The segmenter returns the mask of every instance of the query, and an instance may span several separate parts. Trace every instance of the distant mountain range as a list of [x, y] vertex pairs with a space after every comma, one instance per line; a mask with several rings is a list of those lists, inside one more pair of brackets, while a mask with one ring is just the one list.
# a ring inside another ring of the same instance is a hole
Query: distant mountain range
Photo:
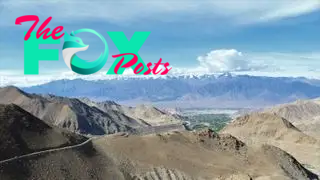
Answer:
[[283, 77], [271, 77], [240, 75], [234, 75], [227, 73], [220, 75], [182, 76], [169, 76], [160, 78], [132, 77], [125, 77], [114, 79], [92, 81], [80, 79], [68, 80], [59, 80], [41, 85], [23, 88], [26, 92], [42, 94], [53, 94], [58, 96], [75, 97], [85, 97], [96, 100], [111, 100], [123, 103], [134, 104], [150, 102], [159, 106], [170, 107], [217, 107], [222, 108], [257, 107], [289, 102], [299, 99], [306, 99], [320, 97], [320, 81], [312, 79]]
[[107, 101], [96, 103], [87, 99], [82, 99], [63, 97], [51, 95], [40, 95], [27, 93], [15, 87], [9, 86], [10, 87], [0, 88], [0, 104], [16, 104], [38, 118], [43, 120], [47, 123], [75, 132], [86, 134], [97, 135], [110, 134], [120, 132], [130, 132], [135, 131], [138, 129], [165, 124], [180, 124], [182, 119], [178, 116], [163, 112], [156, 108], [149, 106], [140, 106], [135, 108], [133, 107], [122, 106], [112, 101]]

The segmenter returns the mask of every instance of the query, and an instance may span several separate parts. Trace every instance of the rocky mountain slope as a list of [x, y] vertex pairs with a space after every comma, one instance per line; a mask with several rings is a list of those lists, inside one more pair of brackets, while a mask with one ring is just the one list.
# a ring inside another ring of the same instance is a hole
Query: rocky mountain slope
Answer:
[[91, 101], [90, 99], [86, 98], [81, 98], [79, 99], [90, 106], [92, 106], [96, 107], [105, 112], [111, 110], [119, 112], [124, 114], [131, 118], [135, 119], [144, 124], [149, 124], [147, 125], [155, 126], [173, 124], [177, 124], [181, 123], [183, 119], [181, 116], [174, 114], [169, 113], [162, 111], [161, 110], [150, 105], [144, 105], [142, 104], [135, 107], [126, 106], [120, 105], [112, 101], [105, 101], [99, 102]]
[[273, 145], [285, 150], [291, 154], [304, 164], [306, 164], [317, 173], [320, 172], [320, 140], [315, 137], [310, 136], [306, 134], [301, 131], [286, 119], [274, 113], [252, 113], [247, 115], [239, 117], [234, 120], [221, 131], [224, 133], [229, 133], [240, 139], [248, 144], [255, 145], [268, 144]]
[[[181, 120], [179, 116], [166, 113], [158, 109], [149, 106], [131, 107], [121, 106], [116, 103], [108, 101], [98, 103], [85, 99], [66, 98], [49, 95], [42, 96], [26, 93], [14, 87], [0, 88], [0, 105], [0, 118], [0, 179], [51, 179], [101, 179], [138, 180], [213, 179], [218, 180], [227, 179], [248, 180], [255, 179], [288, 180], [292, 179], [301, 180], [312, 180], [319, 179], [316, 173], [320, 174], [320, 144], [319, 139], [310, 136], [301, 131], [288, 120], [275, 112], [253, 113], [236, 118], [222, 130], [222, 134], [207, 131], [197, 132], [177, 131], [158, 134], [154, 128], [146, 135], [136, 135], [125, 133], [115, 133], [120, 131], [135, 132], [142, 128], [171, 126], [179, 124]], [[76, 144], [82, 145], [60, 150], [41, 153], [5, 162], [1, 160], [34, 152]], [[96, 134], [117, 134], [96, 137], [84, 144], [80, 144], [87, 139], [54, 126], [54, 125], [78, 132]], [[43, 121], [36, 117], [42, 117]]]
[[[112, 102], [106, 102], [99, 108], [96, 106], [89, 105], [75, 98], [67, 98], [50, 95], [45, 95], [41, 96], [39, 95], [26, 93], [19, 89], [14, 87], [7, 87], [3, 88], [0, 88], [0, 104], [8, 104], [12, 103], [16, 104], [37, 117], [47, 122], [74, 132], [97, 135], [108, 134], [125, 131], [129, 132], [135, 129], [152, 125], [157, 123], [148, 122], [149, 120], [153, 121], [156, 121], [156, 117], [151, 115], [149, 119], [143, 113], [154, 113], [156, 110], [148, 111], [148, 109], [140, 109], [133, 110], [129, 109], [125, 112], [121, 110], [121, 106]], [[172, 116], [169, 117], [173, 117], [167, 121], [178, 122], [180, 121]], [[157, 113], [152, 115], [156, 115], [161, 112], [156, 111]], [[141, 112], [142, 114], [136, 114], [136, 112]], [[112, 107], [118, 107], [118, 109]]]
[[100, 179], [123, 179], [123, 175], [116, 167], [111, 160], [104, 156], [98, 153], [90, 143], [80, 147], [74, 149], [70, 149], [28, 157], [18, 160], [16, 160], [0, 164], [0, 179], [3, 180], [22, 179], [27, 180], [33, 180], [48, 179], [52, 180], [59, 179], [75, 179], [79, 180]]
[[269, 108], [266, 109], [265, 112], [271, 112], [276, 114], [287, 119], [296, 126], [304, 132], [312, 136], [314, 136], [320, 138], [320, 99], [313, 99], [311, 100], [299, 100], [292, 103], [284, 104], [276, 106]]
[[231, 123], [227, 125], [228, 126], [222, 130], [225, 132], [235, 135], [241, 139], [249, 139], [253, 137], [258, 139], [258, 141], [266, 139], [269, 140], [280, 140], [293, 142], [298, 143], [306, 143], [313, 144], [318, 142], [317, 139], [307, 135], [302, 132], [292, 124], [286, 119], [275, 114], [269, 113], [251, 113], [253, 114], [248, 114], [237, 118]]
[[163, 133], [156, 135], [134, 136], [123, 136], [120, 134], [111, 135], [94, 139], [92, 143], [82, 147], [35, 157], [30, 157], [23, 159], [18, 162], [11, 162], [4, 164], [0, 164], [0, 178], [5, 180], [24, 177], [24, 179], [40, 179], [44, 177], [51, 179], [94, 179], [141, 180], [178, 180], [213, 179], [217, 180], [228, 179], [246, 180], [255, 179], [261, 179], [288, 180], [292, 179], [301, 180], [317, 179], [317, 176], [306, 169], [292, 156], [278, 148], [268, 145], [256, 148], [250, 147], [237, 139], [229, 135], [221, 135], [215, 134], [209, 137], [204, 133], [179, 132]]
[[16, 105], [11, 104], [9, 105], [0, 105], [0, 160], [11, 158], [15, 156], [19, 156], [25, 154], [39, 151], [54, 148], [68, 146], [84, 142], [86, 138], [49, 125], [40, 120]]

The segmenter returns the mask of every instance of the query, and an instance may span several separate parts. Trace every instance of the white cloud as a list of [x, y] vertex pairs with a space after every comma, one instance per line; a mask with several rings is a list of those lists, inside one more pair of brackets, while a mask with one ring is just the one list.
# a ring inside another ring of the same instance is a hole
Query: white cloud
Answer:
[[173, 21], [182, 15], [186, 21], [186, 15], [193, 17], [210, 17], [214, 20], [224, 19], [237, 23], [248, 23], [266, 21], [298, 16], [303, 14], [312, 12], [320, 9], [320, 0], [243, 0], [239, 1], [233, 0], [215, 0], [199, 1], [189, 0], [173, 1], [169, 0], [155, 1], [139, 0], [135, 1], [127, 0], [110, 1], [96, 0], [87, 1], [69, 0], [30, 1], [20, 0], [7, 0], [2, 3], [4, 7], [1, 16], [5, 15], [8, 21], [5, 23], [14, 25], [14, 20], [18, 15], [33, 14], [48, 16], [52, 16], [61, 20], [77, 19], [82, 20], [85, 18], [98, 18], [102, 20], [114, 22], [124, 22], [133, 21], [141, 19], [149, 19], [167, 21]]
[[276, 19], [284, 17], [293, 17], [301, 15], [306, 13], [315, 11], [320, 9], [320, 1], [316, 0], [312, 1], [305, 1], [297, 0], [299, 1], [290, 0], [292, 1], [287, 1], [282, 4], [279, 4], [278, 8], [275, 9], [271, 11], [269, 11], [259, 18], [262, 20]]
[[200, 64], [201, 67], [205, 69], [209, 72], [219, 72], [240, 71], [247, 71], [252, 69], [250, 62], [246, 59], [242, 53], [234, 49], [222, 49], [220, 50], [214, 50], [210, 52], [204, 56], [199, 56], [197, 59]]
[[197, 60], [198, 63], [199, 64], [193, 67], [183, 68], [178, 68], [174, 67], [172, 70], [172, 74], [194, 75], [203, 74], [212, 74], [216, 73], [229, 72], [237, 74], [262, 75], [263, 76], [273, 76], [280, 77], [278, 76], [293, 77], [307, 77], [311, 78], [320, 79], [320, 53], [311, 52], [309, 53], [285, 53], [263, 52], [264, 53], [256, 52], [240, 52], [234, 49], [221, 49], [219, 50], [214, 50], [203, 56], [199, 56]]

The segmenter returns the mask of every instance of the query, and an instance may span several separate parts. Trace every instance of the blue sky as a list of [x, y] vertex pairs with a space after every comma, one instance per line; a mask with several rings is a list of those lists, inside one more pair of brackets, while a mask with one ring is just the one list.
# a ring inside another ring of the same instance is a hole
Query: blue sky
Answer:
[[[275, 76], [302, 76], [320, 79], [320, 0], [263, 0], [259, 1], [251, 0], [229, 0], [193, 1], [189, 0], [163, 1], [132, 0], [103, 1], [93, 0], [89, 1], [73, 0], [28, 1], [18, 0], [0, 0], [0, 85], [15, 84], [36, 84], [55, 79], [81, 77], [92, 79], [107, 78], [105, 74], [113, 60], [111, 56], [103, 69], [98, 73], [86, 77], [73, 74], [64, 63], [62, 57], [56, 62], [40, 61], [40, 76], [23, 76], [23, 32], [28, 30], [32, 23], [23, 23], [20, 27], [14, 24], [16, 18], [26, 14], [38, 15], [41, 23], [50, 16], [54, 17], [48, 26], [52, 29], [61, 24], [67, 32], [83, 28], [94, 29], [105, 37], [109, 45], [110, 54], [117, 54], [118, 50], [108, 36], [106, 31], [123, 31], [129, 39], [135, 31], [150, 31], [151, 33], [139, 52], [145, 62], [156, 62], [161, 58], [173, 66], [171, 74], [195, 74], [229, 72], [244, 74]], [[80, 57], [90, 59], [98, 57], [103, 50], [103, 45], [98, 38], [93, 35], [80, 35], [85, 44], [91, 45], [87, 51], [78, 53]], [[60, 45], [42, 46], [62, 49]], [[128, 74], [132, 73], [128, 70]]]

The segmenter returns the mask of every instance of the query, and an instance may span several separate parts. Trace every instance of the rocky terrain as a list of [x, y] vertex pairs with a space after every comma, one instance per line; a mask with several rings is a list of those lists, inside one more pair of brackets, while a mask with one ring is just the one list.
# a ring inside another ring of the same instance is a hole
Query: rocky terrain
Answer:
[[91, 101], [90, 99], [86, 98], [80, 98], [81, 102], [82, 101], [90, 106], [96, 107], [105, 112], [106, 112], [110, 110], [116, 111], [124, 114], [131, 118], [135, 119], [144, 124], [149, 124], [147, 125], [155, 126], [171, 124], [180, 124], [183, 119], [181, 116], [163, 111], [160, 110], [150, 105], [146, 105], [142, 104], [135, 107], [126, 106], [120, 105], [112, 101], [105, 101], [99, 102]]
[[302, 132], [292, 124], [286, 119], [282, 117], [275, 114], [269, 113], [251, 113], [253, 114], [248, 114], [237, 118], [231, 123], [224, 128], [223, 131], [224, 132], [239, 136], [242, 139], [256, 138], [258, 141], [267, 140], [275, 140], [288, 141], [296, 143], [302, 143], [315, 144], [320, 142], [315, 138], [307, 135]]
[[225, 179], [233, 176], [237, 179], [244, 176], [244, 179], [268, 178], [273, 179], [290, 179], [293, 177], [297, 179], [310, 179], [315, 176], [303, 167], [291, 156], [280, 149], [267, 145], [256, 148], [249, 147], [237, 139], [229, 135], [225, 135], [213, 134], [210, 138], [206, 133], [173, 132], [173, 133], [143, 136], [135, 136], [123, 137], [111, 136], [105, 139], [98, 139], [95, 141], [103, 151], [114, 157], [116, 163], [128, 171], [130, 176], [135, 175], [139, 179], [163, 179], [168, 176], [172, 179], [176, 177], [189, 177], [189, 179]]
[[284, 104], [268, 108], [264, 111], [269, 112], [275, 113], [278, 115], [287, 119], [301, 130], [307, 134], [320, 138], [320, 99], [314, 99], [310, 100], [299, 100], [292, 103]]
[[286, 119], [274, 113], [253, 113], [239, 117], [234, 120], [221, 131], [224, 133], [229, 133], [233, 135], [249, 145], [258, 146], [264, 144], [268, 144], [273, 145], [282, 149], [291, 154], [304, 164], [305, 164], [316, 173], [320, 173], [320, 141], [318, 138], [307, 135], [296, 127]]
[[183, 132], [176, 132], [146, 135], [142, 136], [117, 134], [93, 139], [92, 143], [77, 148], [45, 154], [23, 158], [18, 161], [12, 161], [0, 165], [0, 177], [5, 180], [10, 179], [17, 179], [22, 177], [25, 179], [42, 179], [44, 176], [47, 179], [110, 179], [129, 180], [133, 179], [140, 180], [191, 180], [200, 179], [204, 180], [233, 179], [241, 180], [262, 179], [286, 180], [294, 179], [298, 180], [311, 179], [317, 179], [317, 176], [306, 169], [292, 156], [280, 149], [269, 145], [264, 145], [260, 147], [251, 147], [230, 135], [211, 134], [210, 138], [206, 132], [195, 133], [181, 131]]
[[[8, 180], [15, 179], [86, 179], [161, 180], [191, 180], [195, 179], [204, 180], [223, 180], [227, 179], [246, 180], [268, 180], [315, 180], [320, 169], [320, 142], [318, 138], [305, 133], [291, 123], [299, 120], [289, 120], [274, 112], [253, 113], [236, 118], [218, 134], [210, 130], [189, 132], [183, 129], [181, 116], [167, 113], [150, 106], [129, 107], [120, 105], [112, 101], [96, 102], [85, 99], [68, 98], [49, 95], [28, 94], [14, 87], [0, 88], [0, 179]], [[89, 139], [73, 132], [92, 134]]]
[[15, 105], [11, 104], [9, 105], [0, 105], [0, 160], [6, 159], [21, 155], [39, 151], [49, 149], [60, 147], [68, 146], [78, 144], [85, 141], [88, 138], [82, 137], [84, 136], [74, 134], [67, 131], [47, 124], [41, 120], [35, 117], [21, 108]]
[[87, 101], [88, 105], [85, 102], [75, 98], [70, 98], [47, 95], [42, 96], [34, 94], [27, 93], [15, 87], [6, 87], [4, 88], [0, 88], [0, 104], [7, 104], [14, 103], [39, 118], [51, 124], [64, 128], [73, 132], [96, 135], [110, 134], [118, 132], [128, 132], [133, 131], [137, 128], [147, 127], [153, 125], [157, 125], [168, 122], [175, 123], [180, 123], [181, 120], [177, 117], [170, 115], [151, 107], [147, 108], [143, 107], [132, 108], [128, 107], [123, 107], [113, 102], [106, 102], [99, 104], [95, 104], [92, 102]]

